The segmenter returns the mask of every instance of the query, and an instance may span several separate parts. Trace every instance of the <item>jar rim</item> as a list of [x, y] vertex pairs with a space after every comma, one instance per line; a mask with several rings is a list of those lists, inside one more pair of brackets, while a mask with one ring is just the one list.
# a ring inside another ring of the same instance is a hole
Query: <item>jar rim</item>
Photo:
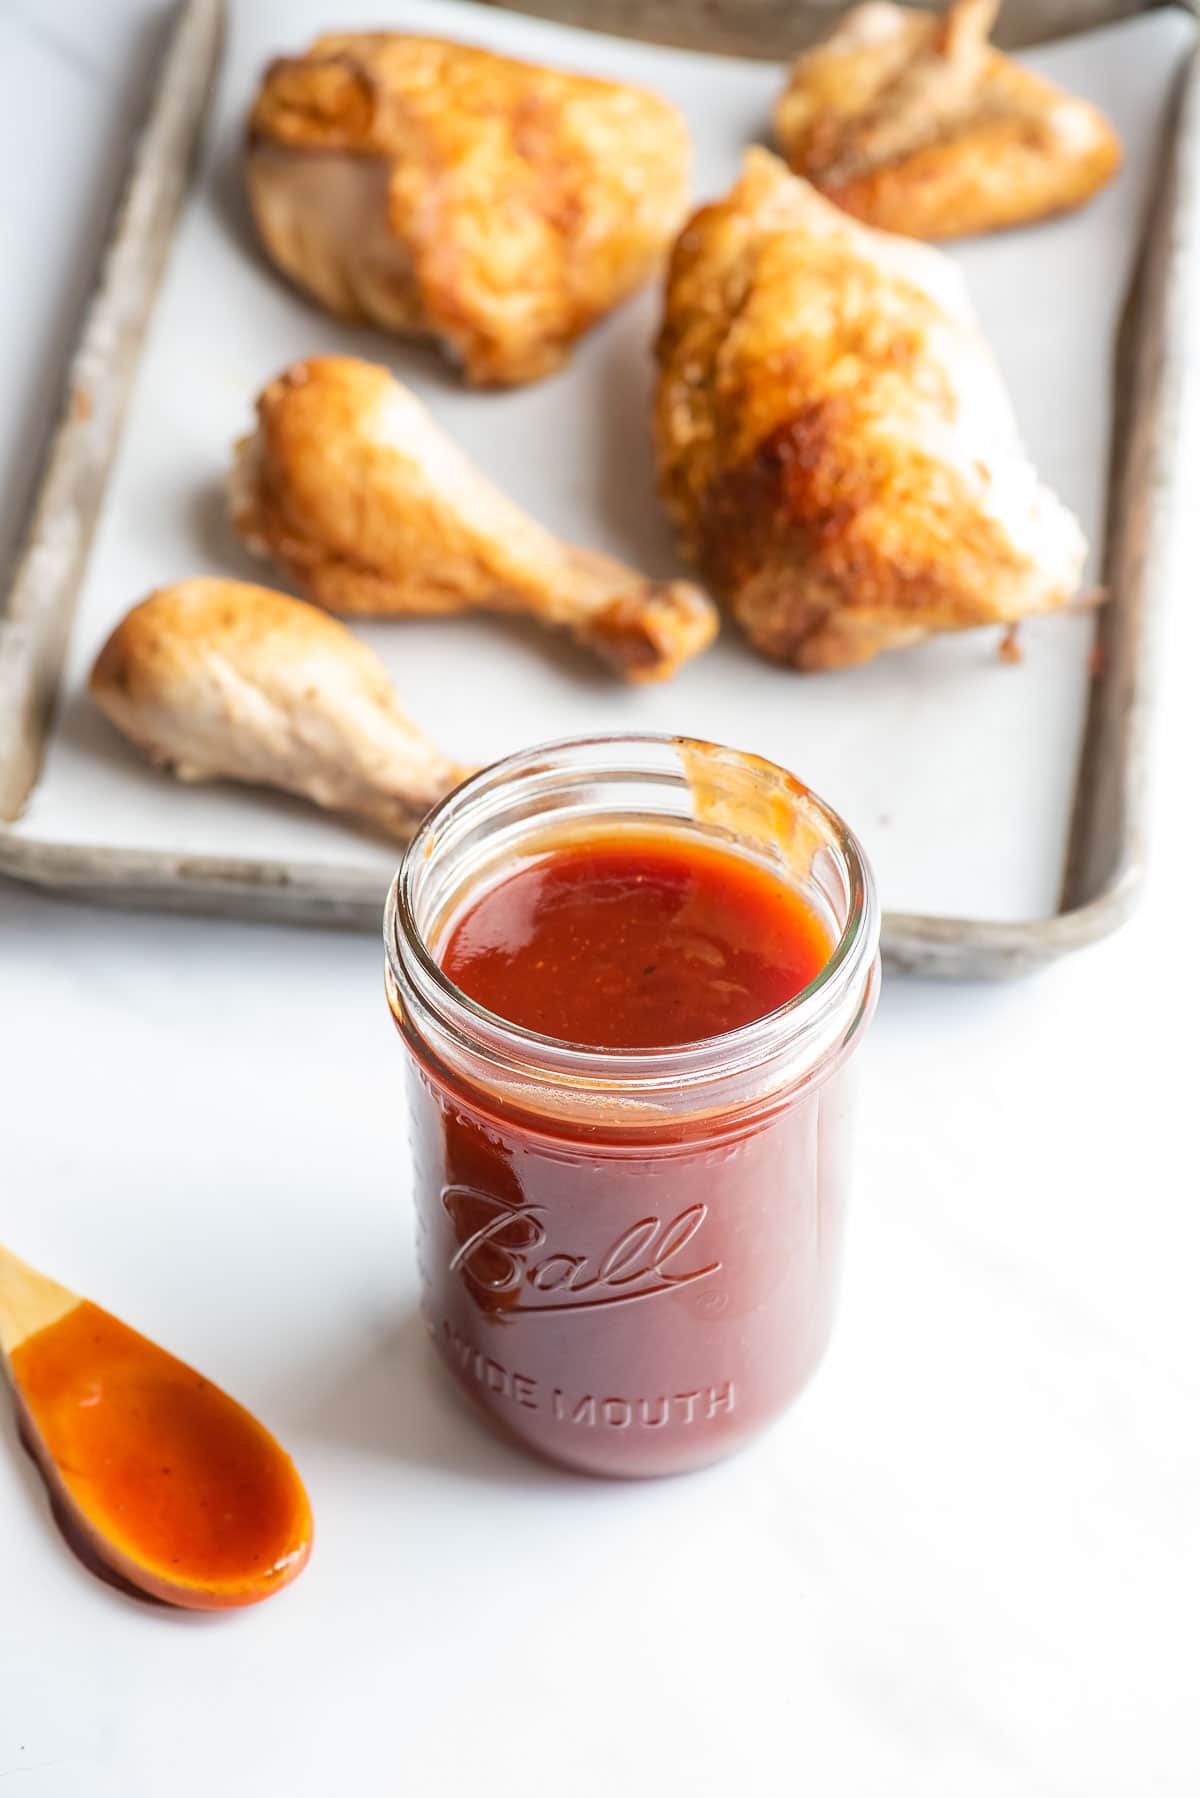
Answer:
[[[610, 732], [557, 738], [502, 757], [465, 778], [426, 813], [408, 845], [389, 889], [384, 918], [384, 940], [389, 969], [464, 1047], [489, 1053], [513, 1072], [581, 1087], [651, 1092], [694, 1085], [759, 1065], [803, 1041], [831, 1037], [840, 1042], [853, 1031], [864, 1009], [866, 988], [877, 957], [880, 918], [874, 878], [859, 839], [837, 812], [788, 770], [772, 762], [701, 739], [672, 733]], [[817, 813], [844, 860], [848, 891], [847, 915], [831, 953], [813, 980], [778, 1007], [736, 1028], [689, 1042], [632, 1049], [571, 1043], [511, 1022], [474, 1000], [448, 976], [431, 951], [416, 917], [415, 884], [449, 818], [501, 782], [557, 754], [619, 747], [730, 755], [758, 764], [782, 780]]]

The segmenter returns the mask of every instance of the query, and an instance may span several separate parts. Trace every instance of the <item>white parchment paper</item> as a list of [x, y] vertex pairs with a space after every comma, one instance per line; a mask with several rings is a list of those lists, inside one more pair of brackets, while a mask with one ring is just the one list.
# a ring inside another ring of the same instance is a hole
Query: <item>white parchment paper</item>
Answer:
[[[243, 122], [260, 70], [272, 54], [299, 49], [331, 22], [328, 0], [263, 0], [236, 8], [199, 180], [186, 210], [150, 332], [72, 637], [63, 703], [41, 782], [20, 829], [36, 839], [359, 864], [388, 872], [395, 848], [280, 797], [229, 787], [185, 788], [145, 766], [92, 708], [83, 689], [93, 654], [124, 609], [154, 586], [198, 572], [277, 580], [241, 550], [225, 521], [222, 487], [232, 440], [249, 427], [255, 392], [293, 358], [330, 350], [388, 361], [493, 477], [553, 530], [664, 575], [680, 566], [655, 496], [648, 419], [658, 292], [647, 290], [595, 331], [560, 376], [513, 394], [468, 393], [429, 351], [337, 325], [288, 288], [261, 258], [241, 194], [237, 161]], [[1000, 662], [996, 632], [968, 633], [835, 675], [803, 677], [756, 658], [728, 625], [718, 646], [665, 687], [626, 691], [574, 650], [533, 627], [489, 618], [381, 623], [360, 628], [388, 664], [411, 714], [453, 755], [483, 761], [536, 741], [580, 731], [653, 729], [714, 738], [783, 761], [842, 810], [868, 843], [888, 908], [993, 919], [1041, 917], [1056, 908], [1087, 688], [1092, 622], [1080, 615], [1026, 625], [1020, 666]], [[1126, 164], [1114, 185], [1080, 215], [954, 249], [1009, 380], [1025, 434], [1045, 475], [1081, 517], [1093, 544], [1092, 577], [1102, 533], [1113, 339], [1159, 164], [1168, 95], [1195, 36], [1184, 15], [1168, 10], [1028, 54], [1028, 61], [1106, 108], [1125, 139]], [[763, 138], [782, 72], [774, 65], [710, 58], [596, 36], [451, 0], [360, 0], [352, 23], [424, 30], [659, 88], [686, 111], [695, 141], [697, 196], [713, 197], [733, 180], [745, 144]]]

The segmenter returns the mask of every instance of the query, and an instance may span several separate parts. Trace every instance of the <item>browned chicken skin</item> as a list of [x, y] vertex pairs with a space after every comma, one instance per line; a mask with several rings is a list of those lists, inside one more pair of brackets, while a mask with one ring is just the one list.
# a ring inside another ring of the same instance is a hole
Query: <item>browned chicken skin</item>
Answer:
[[264, 244], [278, 266], [333, 314], [398, 333], [433, 338], [476, 384], [514, 384], [537, 379], [563, 362], [573, 341], [646, 279], [664, 254], [687, 205], [689, 150], [685, 124], [670, 103], [644, 90], [511, 60], [465, 45], [389, 32], [323, 35], [303, 56], [278, 60], [269, 67], [251, 115], [245, 164], [250, 200]]
[[1110, 181], [1121, 161], [1120, 139], [1103, 113], [998, 52], [987, 42], [999, 0], [954, 0], [943, 15], [916, 11], [884, 0], [868, 0], [845, 15], [826, 40], [796, 59], [774, 113], [775, 135], [790, 165], [841, 207], [869, 224], [919, 238], [943, 239], [1014, 226], [1077, 207]]
[[696, 213], [678, 241], [669, 273], [659, 345], [655, 425], [662, 495], [684, 546], [760, 650], [803, 669], [842, 667], [937, 632], [1017, 619], [1064, 605], [1076, 591], [1086, 548], [1077, 522], [1039, 481], [1022, 448], [1008, 398], [957, 271], [941, 251], [858, 225], [764, 151], [752, 150], [729, 197]]
[[90, 693], [112, 722], [150, 758], [187, 782], [221, 778], [282, 788], [323, 807], [357, 816], [397, 837], [406, 837], [426, 810], [468, 772], [432, 746], [401, 711], [385, 669], [370, 649], [336, 621], [310, 605], [265, 588], [240, 582], [199, 578], [162, 588], [128, 612], [101, 650], [90, 677]]
[[717, 611], [699, 590], [686, 582], [652, 582], [609, 557], [559, 542], [493, 487], [447, 437], [423, 405], [384, 368], [351, 358], [324, 357], [296, 364], [268, 386], [258, 400], [258, 431], [238, 444], [231, 488], [233, 524], [254, 552], [271, 556], [309, 597], [343, 615], [403, 616], [483, 609], [528, 615], [571, 634], [631, 682], [662, 680], [709, 643], [717, 630]]

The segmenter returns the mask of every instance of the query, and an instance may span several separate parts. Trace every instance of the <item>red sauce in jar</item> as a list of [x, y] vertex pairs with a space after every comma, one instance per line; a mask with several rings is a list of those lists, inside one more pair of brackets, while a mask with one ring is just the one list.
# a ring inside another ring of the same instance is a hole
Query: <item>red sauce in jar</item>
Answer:
[[[395, 988], [398, 1022], [412, 1053], [412, 1128], [424, 1310], [438, 1350], [462, 1389], [502, 1431], [558, 1462], [594, 1472], [627, 1475], [678, 1472], [724, 1456], [784, 1410], [817, 1366], [831, 1327], [849, 1151], [849, 1072], [841, 1049], [744, 1099], [676, 1093], [648, 1105], [623, 1086], [618, 1066], [581, 1109], [577, 1092], [490, 1077], [486, 1057], [452, 1065], [428, 1043]], [[515, 871], [473, 891], [433, 938], [434, 957], [457, 987], [495, 1017], [578, 1047], [667, 1056], [761, 1019], [806, 989], [832, 954], [833, 932], [786, 873], [688, 831], [617, 829], [543, 842]]]
[[462, 991], [508, 1022], [580, 1046], [635, 1049], [690, 1043], [728, 1032], [763, 1017], [801, 992], [822, 969], [832, 949], [828, 928], [796, 891], [762, 865], [704, 842], [666, 837], [646, 845], [616, 835], [558, 847], [485, 890], [455, 922], [439, 958], [444, 970]]

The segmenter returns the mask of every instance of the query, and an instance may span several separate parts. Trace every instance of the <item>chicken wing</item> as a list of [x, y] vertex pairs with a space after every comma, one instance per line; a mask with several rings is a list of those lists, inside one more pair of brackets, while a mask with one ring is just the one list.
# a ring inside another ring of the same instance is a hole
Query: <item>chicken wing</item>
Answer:
[[641, 89], [514, 61], [461, 44], [388, 33], [323, 35], [305, 55], [271, 64], [251, 113], [245, 168], [251, 205], [267, 252], [286, 274], [336, 316], [435, 340], [475, 384], [517, 384], [543, 376], [563, 362], [574, 340], [643, 282], [663, 257], [687, 205], [689, 148], [683, 119], [667, 101]]
[[1121, 162], [1120, 138], [1102, 112], [991, 48], [988, 38], [999, 0], [954, 0], [941, 16], [881, 0], [869, 0], [847, 13], [825, 41], [797, 58], [774, 114], [775, 135], [790, 165], [846, 211], [877, 227], [925, 239], [942, 239], [1010, 227], [1080, 206], [1112, 178]]
[[468, 773], [434, 747], [403, 714], [383, 665], [345, 627], [312, 606], [259, 586], [202, 577], [162, 588], [132, 609], [111, 634], [91, 671], [90, 693], [112, 722], [151, 759], [187, 782], [221, 778], [282, 788], [325, 808], [354, 815], [400, 838], [406, 837], [426, 810]]
[[715, 607], [688, 582], [654, 582], [599, 553], [564, 545], [518, 509], [475, 469], [416, 398], [385, 369], [356, 359], [328, 357], [297, 363], [269, 385], [258, 400], [258, 430], [238, 444], [230, 490], [233, 524], [254, 552], [272, 557], [307, 595], [338, 614], [384, 615], [440, 614], [479, 608], [529, 615], [568, 632], [632, 682], [663, 679], [709, 643], [718, 627]]
[[1011, 406], [957, 270], [939, 250], [855, 224], [766, 151], [752, 150], [729, 197], [700, 211], [683, 231], [671, 263], [660, 339], [656, 424], [661, 490], [682, 542], [760, 650], [805, 670], [842, 666], [938, 632], [1016, 619], [1066, 604], [1076, 590], [1086, 549], [1076, 520], [1042, 484], [1022, 448]]

